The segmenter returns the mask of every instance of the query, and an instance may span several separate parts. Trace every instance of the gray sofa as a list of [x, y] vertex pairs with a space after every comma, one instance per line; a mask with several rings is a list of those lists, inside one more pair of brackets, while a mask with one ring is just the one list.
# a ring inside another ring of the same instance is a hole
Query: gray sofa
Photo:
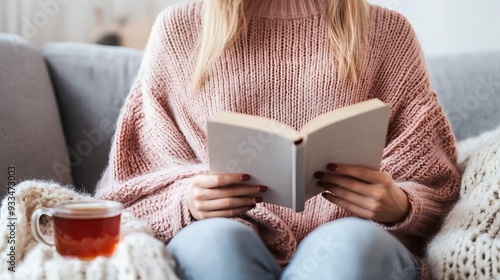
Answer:
[[[50, 43], [37, 50], [20, 37], [0, 33], [0, 182], [6, 185], [9, 165], [15, 167], [15, 178], [18, 182], [27, 179], [50, 179], [66, 184], [73, 184], [82, 190], [92, 193], [95, 185], [106, 165], [115, 123], [121, 107], [140, 65], [142, 55], [140, 51], [121, 48], [72, 43]], [[454, 56], [428, 57], [428, 65], [433, 87], [452, 123], [456, 138], [460, 140], [494, 128], [500, 124], [500, 52], [491, 52]], [[5, 194], [5, 188], [0, 188], [0, 195]]]

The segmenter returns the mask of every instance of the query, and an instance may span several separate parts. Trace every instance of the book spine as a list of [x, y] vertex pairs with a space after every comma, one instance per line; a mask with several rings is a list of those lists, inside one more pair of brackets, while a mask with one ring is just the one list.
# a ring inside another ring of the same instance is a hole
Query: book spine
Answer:
[[305, 155], [305, 143], [301, 143], [298, 145], [292, 145], [292, 162], [293, 190], [293, 210], [296, 212], [301, 212], [304, 210], [305, 202]]

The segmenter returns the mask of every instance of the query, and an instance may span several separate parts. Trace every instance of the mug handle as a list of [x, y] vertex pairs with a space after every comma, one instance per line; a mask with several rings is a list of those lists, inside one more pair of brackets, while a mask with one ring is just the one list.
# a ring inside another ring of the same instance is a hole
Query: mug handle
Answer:
[[43, 208], [43, 207], [38, 209], [32, 214], [31, 221], [31, 230], [35, 238], [38, 242], [41, 242], [46, 244], [50, 246], [54, 246], [54, 238], [43, 234], [40, 229], [40, 218], [42, 215], [46, 215], [52, 218], [53, 214], [53, 213], [52, 209], [48, 208]]

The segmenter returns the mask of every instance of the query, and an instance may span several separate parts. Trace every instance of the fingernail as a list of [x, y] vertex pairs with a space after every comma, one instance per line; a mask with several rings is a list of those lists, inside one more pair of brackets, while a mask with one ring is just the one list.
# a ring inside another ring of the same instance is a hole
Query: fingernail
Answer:
[[323, 192], [322, 194], [321, 192], [322, 197], [325, 197], [323, 198], [328, 199], [327, 194]]
[[266, 186], [259, 186], [258, 188], [259, 192], [266, 192], [268, 189], [268, 187]]
[[327, 165], [327, 169], [333, 172], [337, 171], [338, 167], [336, 164], [330, 163]]
[[325, 174], [326, 173], [320, 172], [315, 172], [314, 174], [314, 178], [321, 180], [324, 178]]
[[294, 142], [295, 145], [300, 145], [303, 141], [303, 139], [301, 139]]
[[317, 184], [317, 186], [323, 187], [324, 185], [325, 184], [321, 181], [318, 181]]
[[251, 178], [251, 176], [247, 174], [243, 174], [242, 177], [242, 181], [249, 181]]
[[263, 198], [261, 197], [257, 197], [255, 198], [254, 199], [254, 203], [259, 203], [263, 202]]

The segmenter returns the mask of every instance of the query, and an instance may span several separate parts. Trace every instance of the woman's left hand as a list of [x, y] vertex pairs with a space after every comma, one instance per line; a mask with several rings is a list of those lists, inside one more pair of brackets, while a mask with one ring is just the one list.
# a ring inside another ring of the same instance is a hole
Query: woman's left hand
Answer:
[[334, 164], [330, 164], [326, 167], [330, 172], [315, 172], [314, 177], [320, 180], [317, 185], [333, 193], [323, 193], [323, 197], [357, 216], [378, 222], [385, 223], [395, 223], [403, 221], [409, 213], [410, 205], [406, 194], [403, 190], [396, 186], [391, 175], [385, 172], [370, 169], [358, 166]]

